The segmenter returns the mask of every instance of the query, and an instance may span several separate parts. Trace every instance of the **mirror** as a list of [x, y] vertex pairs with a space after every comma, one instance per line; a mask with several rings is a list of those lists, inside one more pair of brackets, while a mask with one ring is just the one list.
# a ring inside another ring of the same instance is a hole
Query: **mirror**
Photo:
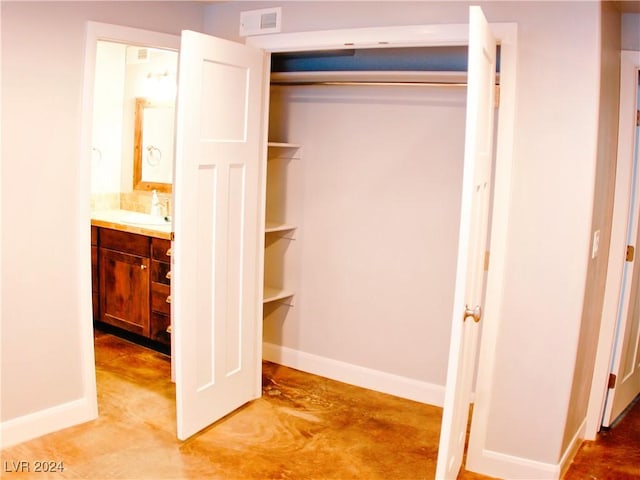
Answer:
[[160, 192], [171, 192], [174, 149], [174, 135], [175, 107], [173, 103], [152, 101], [146, 98], [136, 98], [135, 107], [134, 140], [134, 164], [133, 177], [134, 189], [141, 190], [156, 190]]

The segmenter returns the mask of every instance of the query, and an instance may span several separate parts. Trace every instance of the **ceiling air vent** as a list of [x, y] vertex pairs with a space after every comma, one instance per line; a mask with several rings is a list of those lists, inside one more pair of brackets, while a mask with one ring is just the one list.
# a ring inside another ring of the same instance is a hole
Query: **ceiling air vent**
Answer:
[[241, 12], [240, 17], [240, 36], [246, 36], [270, 33], [276, 33], [281, 31], [281, 22], [282, 10], [279, 6], [275, 8], [271, 8]]
[[148, 48], [140, 47], [128, 46], [126, 54], [126, 64], [133, 64], [148, 63], [150, 55], [150, 51]]

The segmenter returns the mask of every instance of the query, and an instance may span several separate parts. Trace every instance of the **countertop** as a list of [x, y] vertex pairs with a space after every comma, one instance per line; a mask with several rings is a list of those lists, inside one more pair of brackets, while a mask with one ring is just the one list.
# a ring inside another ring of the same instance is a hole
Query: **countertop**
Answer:
[[135, 223], [125, 222], [123, 219], [135, 212], [124, 210], [105, 210], [101, 211], [92, 212], [91, 223], [92, 226], [114, 229], [131, 233], [146, 235], [152, 237], [171, 240], [172, 234], [172, 225], [170, 221], [163, 225], [151, 225], [140, 223]]

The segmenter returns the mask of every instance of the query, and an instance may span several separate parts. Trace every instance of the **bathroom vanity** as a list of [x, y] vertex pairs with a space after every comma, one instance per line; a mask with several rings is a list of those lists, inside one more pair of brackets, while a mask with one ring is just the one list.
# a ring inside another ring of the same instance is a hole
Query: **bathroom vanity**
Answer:
[[130, 212], [118, 211], [100, 212], [93, 214], [91, 230], [93, 313], [94, 321], [112, 326], [126, 332], [133, 333], [141, 339], [154, 341], [167, 347], [171, 344], [171, 305], [171, 227], [170, 223], [152, 225], [144, 222], [144, 217], [137, 218], [138, 223], [132, 223]]

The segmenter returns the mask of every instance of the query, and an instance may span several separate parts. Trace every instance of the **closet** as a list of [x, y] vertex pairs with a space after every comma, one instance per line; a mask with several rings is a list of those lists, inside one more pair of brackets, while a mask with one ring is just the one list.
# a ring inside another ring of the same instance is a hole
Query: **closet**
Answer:
[[[268, 52], [274, 52], [273, 42], [290, 39], [287, 35], [264, 39], [273, 45], [259, 48], [191, 32], [183, 32], [181, 46], [175, 197], [175, 300], [171, 305], [181, 321], [175, 323], [178, 438], [183, 439], [260, 394], [260, 362], [263, 357], [304, 370], [430, 403], [442, 404], [450, 329], [468, 317], [463, 298], [467, 268], [481, 278], [480, 252], [484, 252], [484, 227], [475, 228], [486, 220], [491, 148], [492, 103], [495, 81], [495, 41], [490, 42], [486, 23], [478, 8], [471, 29], [463, 25], [353, 30], [357, 38], [384, 35], [400, 39], [396, 45], [438, 45], [438, 38], [463, 46], [469, 34], [469, 58], [484, 68], [475, 67], [468, 109], [463, 83], [446, 75], [432, 84], [404, 71], [369, 84], [368, 79], [345, 83], [335, 77], [321, 87], [298, 81], [288, 86], [271, 86], [269, 106]], [[265, 303], [270, 298], [271, 286], [281, 292]], [[318, 35], [341, 37], [337, 31]], [[474, 292], [468, 302], [480, 303]]]
[[[467, 66], [454, 63], [467, 52], [448, 48], [431, 55], [427, 49], [395, 49], [312, 55], [296, 55], [284, 60], [275, 55], [271, 63], [275, 71], [288, 61], [299, 70], [319, 68], [333, 72], [273, 73], [270, 92], [269, 155], [267, 170], [267, 216], [296, 226], [279, 234], [267, 232], [265, 239], [265, 284], [283, 284], [293, 296], [264, 305], [264, 358], [342, 379], [341, 368], [366, 369], [385, 375], [436, 386], [445, 383], [460, 215], [466, 100], [465, 80], [451, 80], [445, 73], [425, 80], [423, 72], [377, 72], [374, 77], [355, 69], [398, 67], [399, 58], [404, 58], [404, 68], [415, 68], [416, 57], [440, 68], [447, 62], [463, 69]], [[280, 147], [278, 142], [292, 142], [296, 147]]]

